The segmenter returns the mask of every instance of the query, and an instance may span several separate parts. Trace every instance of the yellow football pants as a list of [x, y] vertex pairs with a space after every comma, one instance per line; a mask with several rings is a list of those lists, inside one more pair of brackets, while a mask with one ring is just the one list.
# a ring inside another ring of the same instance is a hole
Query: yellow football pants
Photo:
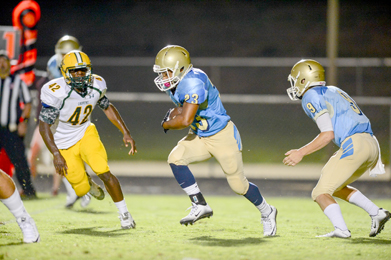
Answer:
[[67, 149], [61, 149], [60, 152], [67, 164], [68, 168], [66, 178], [71, 184], [78, 196], [83, 196], [90, 191], [90, 187], [86, 173], [84, 162], [88, 164], [97, 175], [105, 173], [110, 171], [107, 161], [107, 153], [101, 141], [95, 125], [91, 123], [91, 124], [87, 129], [82, 139], [78, 141], [75, 145]]

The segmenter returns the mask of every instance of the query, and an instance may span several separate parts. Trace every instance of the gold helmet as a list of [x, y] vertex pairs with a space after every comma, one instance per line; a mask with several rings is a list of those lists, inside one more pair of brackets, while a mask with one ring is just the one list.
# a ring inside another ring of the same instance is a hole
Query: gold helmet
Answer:
[[[88, 56], [84, 52], [78, 51], [72, 51], [67, 53], [62, 60], [60, 68], [63, 76], [67, 84], [74, 88], [75, 88], [82, 92], [86, 92], [87, 88], [92, 86], [92, 69], [91, 62]], [[79, 77], [73, 77], [71, 73], [76, 70], [81, 70], [85, 71], [85, 76]]]
[[288, 77], [288, 81], [291, 83], [291, 87], [287, 89], [287, 93], [291, 100], [299, 100], [302, 96], [306, 90], [313, 86], [321, 85], [324, 86], [326, 85], [325, 78], [325, 71], [321, 64], [314, 60], [307, 59], [303, 59], [296, 63], [293, 67]]
[[175, 87], [192, 68], [193, 66], [191, 63], [190, 55], [188, 51], [184, 48], [180, 46], [176, 45], [169, 45], [160, 50], [156, 57], [155, 61], [155, 65], [153, 67], [153, 71], [158, 74], [154, 81], [157, 87], [162, 91], [166, 91]]
[[78, 40], [74, 37], [69, 35], [65, 35], [59, 39], [55, 46], [55, 50], [57, 62], [57, 64], [60, 64], [64, 55], [71, 51], [76, 50], [82, 51], [82, 46], [80, 45]]

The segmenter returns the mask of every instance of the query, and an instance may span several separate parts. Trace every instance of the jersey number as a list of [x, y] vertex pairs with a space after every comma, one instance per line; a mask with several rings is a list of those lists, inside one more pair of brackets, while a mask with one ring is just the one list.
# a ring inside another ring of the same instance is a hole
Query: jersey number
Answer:
[[[190, 102], [193, 104], [198, 104], [198, 100], [199, 96], [196, 94], [192, 94], [191, 96], [194, 100]], [[188, 94], [185, 95], [185, 100], [183, 101], [186, 101], [190, 99], [190, 95]]]
[[357, 113], [358, 115], [362, 115], [362, 112], [361, 111], [355, 102], [348, 96], [343, 93], [338, 91], [338, 92], [343, 98], [349, 102], [351, 107], [353, 111]]
[[307, 105], [306, 105], [309, 110], [313, 113], [317, 112], [316, 111], [316, 110], [311, 103], [307, 103]]
[[54, 92], [60, 88], [60, 87], [61, 86], [56, 83], [49, 85], [49, 89], [53, 91]]
[[89, 105], [85, 107], [84, 112], [84, 116], [81, 122], [79, 123], [80, 114], [81, 114], [82, 107], [77, 107], [72, 115], [68, 120], [67, 122], [71, 123], [73, 125], [82, 124], [86, 122], [92, 111], [92, 105]]
[[[196, 118], [195, 118], [197, 121], [196, 125], [199, 130], [204, 131], [208, 129], [209, 128], [208, 123], [206, 119], [201, 117], [202, 116], [196, 116]], [[197, 128], [192, 125], [191, 124], [191, 128], [195, 131], [196, 129]]]

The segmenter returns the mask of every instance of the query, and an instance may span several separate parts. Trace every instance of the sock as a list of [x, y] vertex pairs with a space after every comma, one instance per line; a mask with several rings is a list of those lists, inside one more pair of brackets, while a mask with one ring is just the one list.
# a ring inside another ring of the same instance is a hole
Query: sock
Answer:
[[338, 204], [334, 203], [328, 206], [324, 209], [324, 213], [329, 219], [332, 223], [335, 228], [338, 228], [344, 231], [348, 229], [346, 224], [343, 218], [340, 207]]
[[263, 198], [260, 193], [259, 188], [254, 184], [250, 182], [249, 183], [249, 188], [246, 194], [244, 194], [244, 198], [245, 197], [256, 206], [258, 206], [263, 202]]
[[375, 204], [359, 191], [358, 190], [350, 197], [349, 202], [350, 203], [359, 207], [366, 211], [370, 216], [374, 216], [378, 214], [379, 207], [375, 205]]
[[23, 203], [20, 197], [19, 193], [17, 189], [16, 188], [14, 192], [9, 198], [5, 199], [1, 199], [1, 200], [4, 204], [16, 218], [22, 217], [23, 215], [27, 214]]
[[197, 194], [200, 193], [200, 190], [197, 184], [198, 183], [194, 183], [194, 184], [185, 188], [182, 189], [186, 192], [186, 194], [190, 196], [191, 195]]
[[261, 212], [261, 216], [264, 217], [266, 217], [270, 215], [271, 211], [272, 211], [270, 206], [266, 201], [264, 198], [262, 202], [260, 205], [256, 206], [259, 211]]
[[191, 195], [189, 195], [190, 198], [193, 203], [200, 205], [207, 205], [207, 204], [201, 192], [199, 192], [199, 193]]
[[170, 166], [174, 175], [175, 178], [180, 186], [184, 189], [196, 183], [194, 176], [191, 172], [188, 166], [182, 165], [176, 165], [171, 163]]
[[118, 209], [120, 214], [124, 214], [124, 213], [128, 212], [127, 206], [124, 198], [123, 200], [118, 202], [114, 202], [114, 203]]
[[261, 214], [263, 217], [267, 217], [271, 212], [271, 208], [270, 206], [262, 196], [260, 193], [259, 188], [254, 184], [250, 182], [249, 183], [249, 188], [246, 194], [244, 194], [244, 197], [248, 199], [250, 202], [254, 204], [261, 213]]

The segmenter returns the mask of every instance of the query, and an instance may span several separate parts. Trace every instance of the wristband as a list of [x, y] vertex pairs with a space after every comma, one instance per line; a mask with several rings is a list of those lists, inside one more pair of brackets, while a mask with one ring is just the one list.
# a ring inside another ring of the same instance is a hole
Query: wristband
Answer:
[[30, 119], [28, 118], [20, 117], [19, 119], [19, 123], [25, 122], [26, 120], [26, 122]]

